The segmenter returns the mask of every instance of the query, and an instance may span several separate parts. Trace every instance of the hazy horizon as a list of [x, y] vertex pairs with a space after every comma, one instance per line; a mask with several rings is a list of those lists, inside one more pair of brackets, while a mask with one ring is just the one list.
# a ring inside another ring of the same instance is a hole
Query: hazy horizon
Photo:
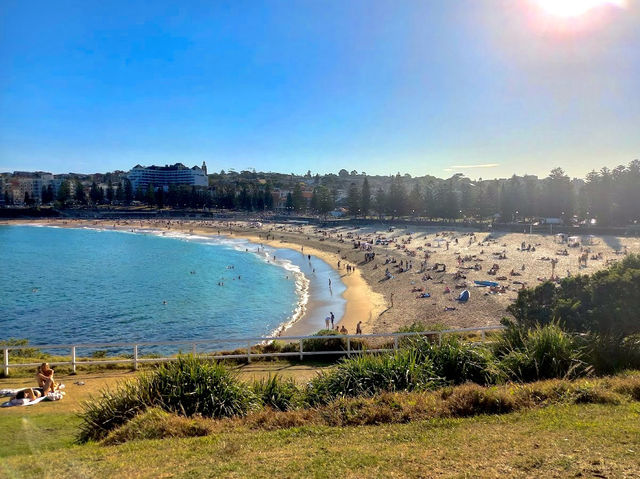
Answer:
[[569, 176], [582, 178], [593, 169], [629, 164], [640, 155], [640, 1], [610, 0], [579, 15], [561, 15], [541, 0], [462, 0], [455, 2], [370, 0], [312, 2], [271, 0], [173, 4], [169, 2], [140, 3], [128, 1], [84, 2], [80, 8], [74, 2], [2, 2], [0, 14], [0, 171], [33, 170], [91, 173], [130, 169], [133, 165], [170, 164], [200, 165], [205, 160], [210, 171], [249, 170], [286, 173], [356, 171], [374, 175], [401, 173], [447, 177], [459, 172], [470, 178], [501, 178], [529, 174], [545, 177], [553, 167], [562, 167]]
[[[523, 173], [515, 172], [501, 176], [483, 176], [480, 169], [478, 174], [468, 174], [461, 171], [446, 171], [441, 175], [428, 173], [420, 174], [413, 174], [403, 171], [399, 171], [384, 173], [370, 173], [365, 170], [356, 170], [359, 176], [364, 172], [368, 176], [393, 176], [398, 173], [402, 176], [409, 174], [414, 178], [429, 176], [433, 176], [437, 178], [445, 179], [461, 173], [466, 177], [472, 180], [497, 180], [510, 178], [514, 175], [521, 177], [532, 175], [542, 179], [549, 176], [550, 170], [541, 175], [536, 175], [532, 173]], [[10, 174], [17, 171], [38, 172], [42, 172], [51, 173], [55, 175], [65, 175], [69, 174], [88, 175], [111, 173], [115, 171], [123, 171], [128, 172], [134, 165], [125, 169], [98, 171], [87, 172], [77, 171], [52, 171], [40, 169], [32, 169], [28, 170], [20, 169], [4, 169], [0, 167], [0, 174]], [[308, 168], [304, 171], [263, 171], [255, 168], [255, 173], [272, 174], [280, 174], [287, 175], [292, 173], [298, 176], [305, 176], [310, 169]], [[222, 168], [218, 169], [212, 169], [208, 163], [207, 166], [208, 174], [214, 174], [219, 173], [223, 170], [227, 173], [234, 172], [239, 173], [251, 170], [237, 170], [233, 168], [229, 169]], [[564, 168], [560, 165], [556, 165], [556, 167], [562, 168], [571, 179], [584, 179], [591, 170], [583, 175], [572, 175]], [[601, 167], [606, 167], [612, 170], [618, 166], [627, 166], [635, 159], [628, 162], [614, 165], [603, 165], [599, 168], [595, 168], [595, 171], [600, 171]], [[316, 173], [321, 176], [331, 174], [338, 175], [339, 171], [329, 171], [325, 172], [315, 171], [310, 171], [314, 177]], [[187, 167], [200, 166], [202, 164], [186, 164]], [[349, 172], [353, 171], [353, 168], [344, 168]], [[154, 166], [165, 166], [165, 164], [158, 164]], [[141, 166], [152, 166], [150, 164]], [[177, 160], [176, 163], [183, 163]]]

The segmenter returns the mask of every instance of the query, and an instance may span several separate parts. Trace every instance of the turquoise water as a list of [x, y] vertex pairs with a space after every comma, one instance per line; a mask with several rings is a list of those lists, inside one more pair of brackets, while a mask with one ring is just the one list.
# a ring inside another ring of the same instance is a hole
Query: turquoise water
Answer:
[[[188, 339], [235, 338], [269, 335], [280, 326], [300, 314], [300, 309], [310, 291], [321, 288], [315, 274], [332, 275], [335, 291], [325, 304], [341, 316], [343, 306], [340, 295], [344, 287], [328, 265], [313, 258], [313, 265], [298, 251], [268, 249], [257, 254], [257, 246], [243, 241], [231, 241], [219, 238], [168, 236], [150, 232], [132, 233], [105, 230], [75, 229], [23, 226], [0, 226], [0, 338], [27, 338], [34, 344], [60, 344], [100, 342], [164, 341]], [[320, 311], [308, 319], [319, 326], [324, 312]], [[302, 273], [305, 267], [310, 280]]]

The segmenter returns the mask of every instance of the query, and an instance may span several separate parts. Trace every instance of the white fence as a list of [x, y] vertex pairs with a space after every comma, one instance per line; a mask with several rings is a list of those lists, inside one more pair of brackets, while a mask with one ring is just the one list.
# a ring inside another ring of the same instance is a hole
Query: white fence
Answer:
[[[486, 341], [486, 331], [502, 331], [503, 326], [482, 327], [418, 332], [356, 335], [268, 337], [170, 341], [123, 343], [47, 344], [43, 345], [3, 346], [3, 359], [4, 376], [8, 377], [10, 368], [38, 366], [42, 363], [9, 363], [10, 351], [28, 349], [49, 350], [70, 350], [71, 361], [57, 361], [51, 364], [60, 365], [71, 365], [74, 373], [78, 365], [101, 365], [124, 363], [131, 363], [134, 370], [138, 368], [138, 364], [148, 362], [153, 363], [177, 360], [177, 356], [145, 358], [139, 357], [139, 349], [143, 347], [168, 346], [188, 347], [190, 353], [194, 355], [199, 354], [198, 348], [208, 345], [221, 346], [225, 344], [246, 344], [246, 353], [238, 354], [220, 354], [221, 348], [215, 353], [206, 353], [206, 359], [245, 359], [250, 363], [252, 358], [279, 357], [297, 357], [302, 361], [305, 356], [318, 355], [347, 355], [380, 352], [390, 352], [398, 349], [400, 339], [412, 336], [437, 336], [439, 344], [444, 334], [459, 334], [480, 333], [482, 342]], [[77, 349], [99, 350], [104, 348], [118, 348], [123, 349], [130, 348], [133, 353], [132, 359], [119, 359], [77, 360]], [[319, 351], [304, 351], [304, 340], [328, 340], [331, 339], [346, 339], [346, 349]], [[298, 343], [297, 351], [279, 352], [252, 352], [252, 348], [258, 344], [264, 344], [273, 341], [288, 343]], [[352, 339], [385, 339], [393, 340], [393, 347], [378, 348], [352, 349], [351, 344]]]

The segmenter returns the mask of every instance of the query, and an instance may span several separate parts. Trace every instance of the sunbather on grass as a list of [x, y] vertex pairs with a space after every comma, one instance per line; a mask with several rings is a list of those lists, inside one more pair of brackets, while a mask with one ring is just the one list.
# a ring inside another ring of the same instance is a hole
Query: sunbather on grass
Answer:
[[41, 364], [38, 368], [36, 375], [38, 386], [43, 389], [43, 395], [56, 391], [58, 385], [56, 384], [53, 376], [54, 370], [46, 362]]

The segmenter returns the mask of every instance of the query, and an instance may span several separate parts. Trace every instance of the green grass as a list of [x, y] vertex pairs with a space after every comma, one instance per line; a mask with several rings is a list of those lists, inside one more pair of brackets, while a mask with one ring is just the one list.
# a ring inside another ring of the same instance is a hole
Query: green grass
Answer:
[[[544, 405], [552, 395], [562, 398], [567, 390], [573, 399], [550, 406], [497, 415], [478, 415], [466, 418], [434, 417], [430, 419], [413, 419], [405, 423], [334, 427], [310, 422], [306, 425], [269, 430], [249, 421], [249, 417], [218, 422], [208, 431], [186, 418], [177, 418], [175, 423], [158, 423], [170, 432], [196, 428], [209, 435], [202, 437], [134, 440], [118, 446], [105, 446], [94, 443], [79, 446], [73, 443], [79, 427], [79, 400], [111, 383], [101, 376], [85, 378], [87, 385], [82, 387], [69, 384], [69, 397], [59, 403], [49, 403], [31, 407], [0, 410], [0, 477], [20, 477], [36, 475], [51, 477], [297, 477], [560, 477], [576, 476], [637, 477], [640, 445], [640, 390], [636, 373], [609, 378], [554, 381], [508, 386], [540, 399]], [[394, 408], [412, 405], [418, 395], [441, 396], [447, 404], [451, 403], [452, 391], [461, 391], [456, 407], [467, 404], [465, 392], [483, 388], [466, 385], [427, 393], [390, 393], [391, 401], [380, 399]], [[375, 399], [343, 399], [347, 402], [378, 405]], [[608, 392], [629, 396], [623, 401], [609, 401]]]
[[240, 428], [198, 438], [136, 441], [118, 446], [101, 446], [94, 444], [61, 448], [34, 456], [26, 454], [13, 455], [2, 462], [0, 474], [8, 477], [40, 475], [47, 469], [47, 477], [284, 477], [521, 477], [559, 477], [580, 476], [631, 477], [638, 474], [638, 453], [640, 449], [640, 404], [634, 402], [620, 405], [583, 405], [559, 406], [499, 416], [481, 416], [464, 419], [443, 419], [391, 425], [334, 428], [315, 426], [273, 431], [252, 431]]
[[[10, 456], [36, 454], [42, 451], [47, 451], [70, 447], [75, 443], [80, 420], [75, 414], [67, 412], [56, 414], [45, 413], [20, 415], [16, 414], [4, 414], [0, 412], [0, 451], [0, 458], [5, 458]], [[0, 468], [0, 477], [2, 477], [2, 472]]]

